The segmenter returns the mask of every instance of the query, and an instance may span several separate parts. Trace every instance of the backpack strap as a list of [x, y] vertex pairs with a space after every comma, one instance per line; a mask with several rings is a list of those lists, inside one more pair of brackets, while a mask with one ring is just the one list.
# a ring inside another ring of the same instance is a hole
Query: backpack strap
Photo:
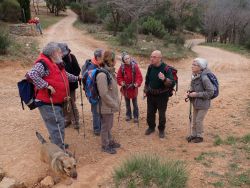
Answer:
[[133, 62], [131, 62], [132, 68], [132, 82], [133, 86], [135, 82], [135, 75], [136, 77], [135, 73], [136, 75], [135, 68], [135, 63]]

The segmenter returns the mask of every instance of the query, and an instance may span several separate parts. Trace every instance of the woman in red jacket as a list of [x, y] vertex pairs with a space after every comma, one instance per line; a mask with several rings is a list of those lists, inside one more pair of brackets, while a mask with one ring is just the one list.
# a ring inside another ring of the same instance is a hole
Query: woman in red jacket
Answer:
[[139, 87], [140, 87], [143, 80], [141, 72], [137, 64], [134, 60], [131, 59], [130, 55], [126, 53], [122, 53], [122, 63], [118, 71], [117, 77], [117, 81], [120, 86], [122, 86], [121, 88], [121, 92], [124, 97], [125, 97], [126, 107], [126, 121], [130, 121], [132, 118], [130, 102], [130, 99], [132, 99], [133, 107], [133, 112], [134, 122], [138, 124], [139, 111], [137, 102], [138, 88]]

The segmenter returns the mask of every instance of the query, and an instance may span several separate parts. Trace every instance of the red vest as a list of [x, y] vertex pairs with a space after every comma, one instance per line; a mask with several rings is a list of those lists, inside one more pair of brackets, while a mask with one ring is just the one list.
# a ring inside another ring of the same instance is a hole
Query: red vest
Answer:
[[[65, 69], [60, 70], [58, 66], [49, 59], [49, 58], [42, 54], [40, 54], [40, 55], [36, 61], [35, 63], [40, 62], [38, 61], [43, 60], [46, 64], [49, 71], [49, 75], [42, 78], [44, 80], [55, 89], [56, 93], [52, 94], [52, 99], [54, 104], [62, 104], [64, 100], [66, 96], [67, 98], [67, 92], [69, 95], [69, 84]], [[43, 101], [41, 102], [49, 103], [51, 102], [48, 93], [48, 89], [46, 88], [42, 89], [40, 89], [37, 93], [36, 99]]]

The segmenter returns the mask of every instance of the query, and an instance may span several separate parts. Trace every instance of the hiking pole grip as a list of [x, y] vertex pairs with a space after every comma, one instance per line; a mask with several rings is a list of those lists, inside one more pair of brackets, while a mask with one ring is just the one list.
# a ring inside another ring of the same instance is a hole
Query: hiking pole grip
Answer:
[[49, 97], [52, 97], [52, 93], [50, 89], [48, 89], [48, 93]]

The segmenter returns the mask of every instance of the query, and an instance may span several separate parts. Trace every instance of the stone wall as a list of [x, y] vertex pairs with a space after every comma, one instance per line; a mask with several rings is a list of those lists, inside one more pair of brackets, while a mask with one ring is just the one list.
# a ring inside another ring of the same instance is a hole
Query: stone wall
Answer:
[[12, 34], [23, 36], [37, 36], [38, 34], [38, 32], [37, 32], [34, 24], [14, 24], [9, 26], [10, 32]]

